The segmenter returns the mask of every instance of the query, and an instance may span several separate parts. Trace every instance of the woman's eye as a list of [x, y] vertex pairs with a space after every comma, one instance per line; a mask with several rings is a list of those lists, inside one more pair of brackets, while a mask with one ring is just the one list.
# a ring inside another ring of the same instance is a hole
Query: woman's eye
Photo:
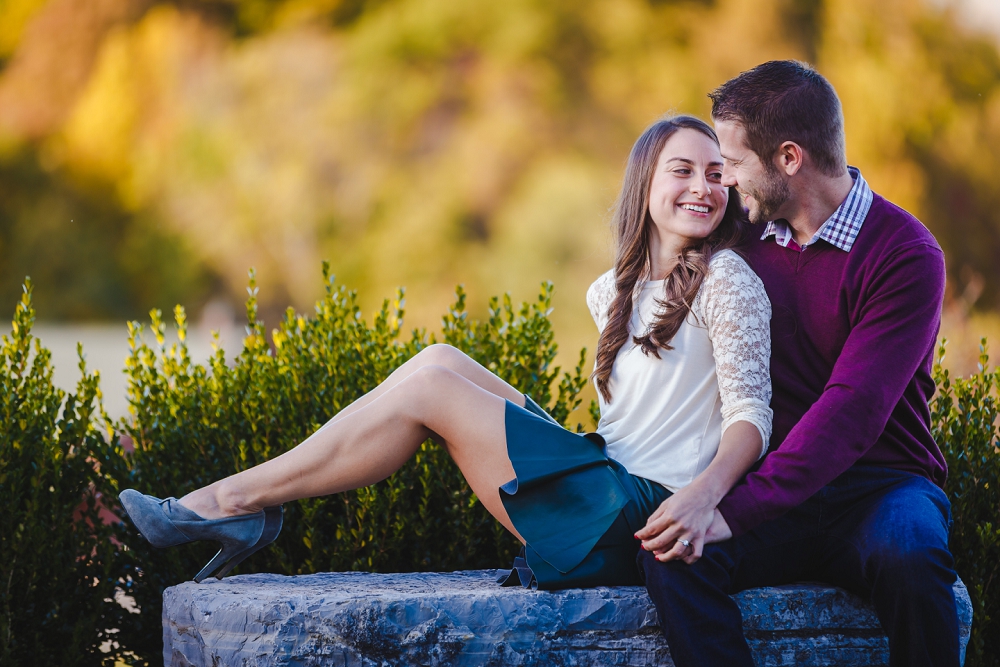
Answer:
[[674, 173], [682, 175], [689, 175], [691, 172], [691, 170], [686, 168], [678, 168], [674, 170]]
[[717, 180], [721, 181], [722, 176], [721, 172], [715, 172], [708, 174], [708, 178], [713, 180]]

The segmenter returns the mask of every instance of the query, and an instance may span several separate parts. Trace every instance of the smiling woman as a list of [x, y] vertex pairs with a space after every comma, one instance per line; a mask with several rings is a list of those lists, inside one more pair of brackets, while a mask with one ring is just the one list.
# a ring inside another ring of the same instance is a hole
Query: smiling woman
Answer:
[[737, 196], [722, 184], [722, 161], [716, 134], [699, 118], [680, 116], [653, 123], [633, 146], [614, 220], [618, 243], [615, 268], [597, 280], [588, 292], [588, 303], [600, 330], [595, 379], [600, 392], [601, 414], [598, 432], [607, 443], [608, 456], [640, 479], [655, 480], [667, 499], [642, 508], [649, 518], [636, 534], [643, 546], [663, 560], [682, 559], [690, 563], [699, 558], [705, 542], [721, 538], [727, 531], [713, 507], [766, 447], [770, 432], [769, 303], [758, 278], [731, 248], [741, 240], [746, 221]]

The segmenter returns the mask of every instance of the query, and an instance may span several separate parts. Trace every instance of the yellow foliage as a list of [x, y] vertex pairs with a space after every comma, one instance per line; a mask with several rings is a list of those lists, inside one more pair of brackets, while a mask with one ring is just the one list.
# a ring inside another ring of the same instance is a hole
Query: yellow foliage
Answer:
[[44, 5], [47, 0], [3, 0], [0, 4], [0, 58], [9, 58], [15, 51], [20, 42], [21, 37], [25, 28], [34, 16]]
[[137, 95], [131, 33], [116, 29], [105, 41], [89, 83], [77, 102], [62, 132], [51, 140], [61, 151], [61, 158], [71, 169], [111, 183], [125, 182], [128, 178], [131, 166], [135, 127], [139, 117], [141, 100]]

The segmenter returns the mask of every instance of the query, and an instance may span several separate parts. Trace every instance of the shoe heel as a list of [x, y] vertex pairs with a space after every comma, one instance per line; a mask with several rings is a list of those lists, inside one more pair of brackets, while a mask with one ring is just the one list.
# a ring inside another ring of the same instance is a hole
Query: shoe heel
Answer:
[[226, 563], [225, 566], [214, 576], [219, 580], [223, 579], [228, 573], [253, 553], [252, 551], [245, 551], [245, 552], [237, 554]]
[[[142, 534], [153, 546], [161, 548], [202, 540], [213, 541], [221, 544], [221, 549], [193, 579], [199, 583], [228, 562], [232, 561], [226, 572], [257, 549], [273, 541], [281, 527], [281, 506], [251, 514], [225, 517], [216, 519], [206, 519], [185, 507], [175, 498], [159, 499], [128, 488], [119, 495], [122, 507]], [[270, 527], [267, 539], [262, 539], [265, 527]]]
[[195, 583], [200, 583], [207, 578], [219, 567], [232, 557], [237, 550], [227, 545], [221, 548], [211, 560], [197, 573], [193, 579]]
[[253, 546], [238, 553], [214, 576], [220, 581], [241, 562], [258, 551], [272, 543], [277, 537], [282, 527], [283, 519], [283, 509], [281, 505], [264, 508], [265, 524], [260, 538]]

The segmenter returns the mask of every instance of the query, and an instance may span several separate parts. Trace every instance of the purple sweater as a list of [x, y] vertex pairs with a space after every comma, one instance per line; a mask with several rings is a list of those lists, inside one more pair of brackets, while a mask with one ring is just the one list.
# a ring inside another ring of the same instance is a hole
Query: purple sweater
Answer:
[[761, 278], [772, 303], [772, 376], [774, 421], [769, 453], [757, 471], [749, 474], [721, 501], [719, 508], [735, 537], [797, 506], [856, 463], [898, 469], [926, 477], [941, 487], [946, 477], [946, 461], [930, 435], [928, 402], [935, 388], [931, 372], [939, 325], [945, 278], [943, 253], [930, 232], [914, 217], [877, 194], [850, 253], [820, 241], [803, 251], [781, 247], [772, 238], [751, 241], [746, 248], [748, 262]]

